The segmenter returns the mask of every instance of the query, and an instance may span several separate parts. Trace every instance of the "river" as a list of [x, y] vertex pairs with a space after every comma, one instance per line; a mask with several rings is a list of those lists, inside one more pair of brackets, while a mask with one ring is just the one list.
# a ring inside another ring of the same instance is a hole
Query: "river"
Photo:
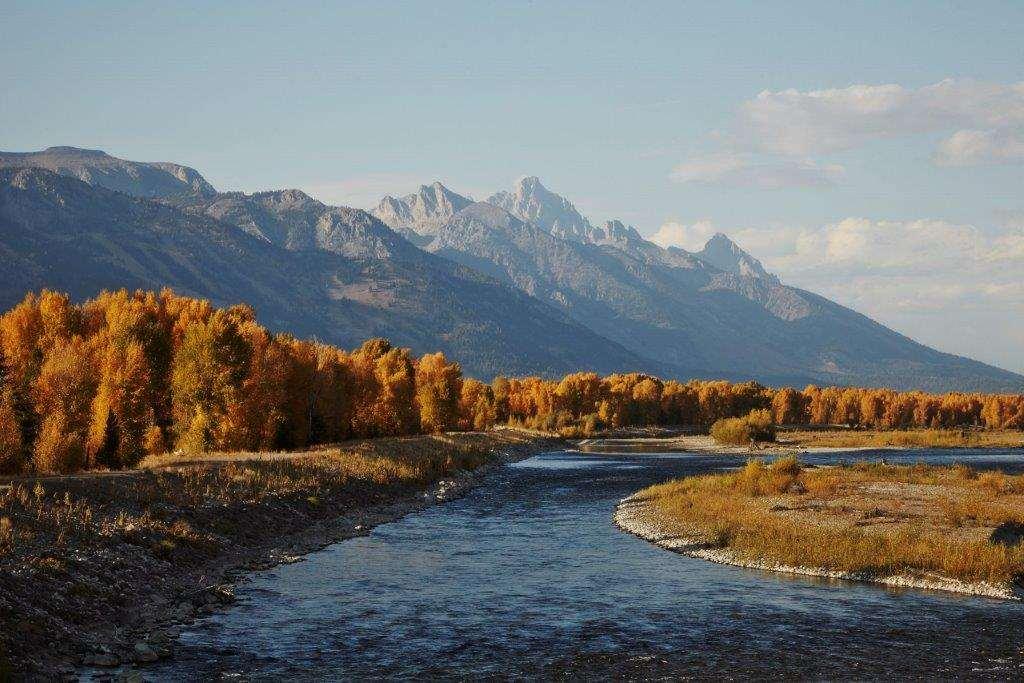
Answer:
[[[642, 487], [675, 476], [714, 471], [737, 465], [736, 457], [680, 454], [587, 454], [560, 452], [537, 456], [498, 471], [464, 498], [420, 512], [310, 555], [305, 561], [256, 573], [237, 587], [238, 602], [184, 630], [174, 658], [145, 672], [156, 679], [206, 679], [527, 678], [792, 677], [815, 678], [1020, 678], [1024, 673], [1024, 605], [989, 599], [781, 575], [713, 564], [662, 550], [613, 527], [611, 517], [616, 501]], [[805, 463], [883, 457], [888, 461], [966, 462], [980, 468], [1024, 469], [1021, 451], [960, 451], [844, 453], [803, 457]]]

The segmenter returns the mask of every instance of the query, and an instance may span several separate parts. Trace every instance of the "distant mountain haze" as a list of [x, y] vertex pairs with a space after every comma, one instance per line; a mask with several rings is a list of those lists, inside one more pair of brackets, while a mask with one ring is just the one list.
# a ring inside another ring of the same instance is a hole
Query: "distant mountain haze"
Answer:
[[0, 169], [0, 249], [5, 267], [0, 270], [0, 307], [6, 310], [30, 291], [46, 287], [67, 292], [80, 301], [105, 289], [170, 287], [183, 294], [208, 298], [219, 305], [250, 303], [270, 328], [353, 348], [369, 337], [384, 336], [419, 353], [440, 350], [461, 362], [469, 375], [488, 378], [500, 373], [558, 374], [592, 366], [605, 372], [641, 368], [654, 372], [663, 369], [567, 318], [564, 313], [481, 274], [419, 250], [365, 212], [290, 201], [268, 201], [268, 194], [230, 197], [234, 209], [224, 215], [259, 219], [245, 228], [207, 214], [206, 199], [185, 209], [112, 191], [41, 169]]
[[715, 235], [700, 252], [661, 248], [618, 220], [595, 224], [533, 176], [520, 179], [513, 188], [479, 203], [436, 182], [404, 197], [385, 197], [372, 212], [326, 205], [295, 189], [246, 194], [216, 191], [197, 171], [177, 164], [130, 162], [95, 151], [61, 147], [34, 153], [0, 153], [0, 250], [8, 267], [0, 275], [0, 304], [8, 308], [30, 289], [52, 287], [84, 300], [105, 288], [168, 287], [222, 304], [250, 302], [270, 327], [351, 347], [377, 334], [420, 352], [441, 348], [476, 375], [635, 370], [682, 378], [756, 379], [770, 384], [854, 384], [902, 389], [1024, 391], [1024, 376], [925, 347], [851, 310], [806, 291], [784, 285], [724, 234]]
[[501, 212], [474, 204], [453, 217], [447, 226], [436, 232], [427, 249], [488, 273], [555, 305], [583, 324], [641, 354], [651, 356], [697, 376], [750, 377], [771, 383], [820, 383], [941, 389], [962, 388], [1015, 390], [1023, 385], [1021, 376], [923, 346], [855, 312], [809, 292], [787, 286], [723, 234], [715, 234], [699, 252], [663, 248], [643, 238], [635, 229], [613, 220], [597, 228], [570, 203], [531, 177], [518, 181], [511, 192], [498, 192], [487, 201]]

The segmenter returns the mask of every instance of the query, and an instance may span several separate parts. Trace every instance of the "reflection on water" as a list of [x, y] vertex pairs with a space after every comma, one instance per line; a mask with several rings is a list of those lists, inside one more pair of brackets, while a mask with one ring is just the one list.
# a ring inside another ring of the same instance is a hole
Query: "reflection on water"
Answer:
[[[711, 471], [736, 464], [735, 458], [704, 455], [587, 455], [563, 452], [543, 455], [500, 470], [491, 482], [460, 500], [413, 515], [310, 556], [307, 561], [259, 573], [238, 588], [239, 603], [198, 623], [185, 632], [176, 658], [150, 671], [160, 678], [266, 678], [549, 677], [795, 676], [827, 678], [899, 677], [1019, 677], [1024, 671], [1024, 606], [982, 598], [911, 591], [765, 573], [712, 564], [667, 552], [614, 528], [609, 520], [616, 501], [641, 487], [674, 476]], [[849, 454], [849, 460], [880, 457], [892, 462], [953, 461], [1020, 471], [1024, 464], [1018, 452], [882, 452]], [[806, 461], [823, 464], [841, 459], [842, 455], [806, 456]]]

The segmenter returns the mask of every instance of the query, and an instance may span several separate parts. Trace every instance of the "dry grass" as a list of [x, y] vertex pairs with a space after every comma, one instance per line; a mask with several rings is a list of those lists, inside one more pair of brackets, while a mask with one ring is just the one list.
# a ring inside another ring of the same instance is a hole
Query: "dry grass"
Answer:
[[904, 573], [936, 573], [965, 581], [1017, 582], [1024, 572], [1024, 476], [1012, 476], [997, 472], [979, 474], [966, 467], [896, 466], [863, 462], [847, 467], [803, 469], [792, 456], [769, 464], [755, 459], [736, 472], [676, 480], [644, 490], [639, 496], [650, 501], [658, 518], [674, 534], [699, 538], [738, 553], [746, 559], [883, 576]]
[[984, 431], [927, 429], [908, 430], [873, 430], [787, 431], [779, 434], [778, 440], [781, 444], [805, 447], [833, 447], [840, 448], [873, 447], [969, 448], [984, 447], [1024, 447], [1024, 432], [1011, 430], [988, 430]]
[[130, 533], [143, 533], [156, 545], [194, 535], [182, 533], [175, 519], [167, 519], [153, 510], [170, 509], [184, 511], [215, 507], [237, 507], [255, 504], [265, 499], [292, 500], [307, 506], [328, 497], [351, 497], [354, 502], [394, 488], [414, 488], [434, 482], [461, 470], [473, 470], [490, 460], [495, 449], [521, 442], [525, 439], [511, 431], [353, 441], [342, 446], [301, 453], [213, 453], [195, 457], [168, 455], [145, 460], [138, 470], [16, 480], [5, 490], [0, 488], [0, 558], [22, 546], [28, 548], [51, 543], [61, 547], [69, 543], [84, 544]]

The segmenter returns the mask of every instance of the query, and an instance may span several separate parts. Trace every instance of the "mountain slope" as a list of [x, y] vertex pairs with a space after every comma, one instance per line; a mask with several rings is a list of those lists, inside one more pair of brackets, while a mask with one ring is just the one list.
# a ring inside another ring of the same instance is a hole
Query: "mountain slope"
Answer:
[[1022, 390], [1024, 377], [985, 364], [925, 347], [855, 312], [816, 295], [784, 285], [724, 235], [715, 235], [701, 252], [691, 254], [680, 249], [662, 249], [615, 220], [597, 229], [568, 203], [533, 179], [521, 180], [513, 192], [495, 195], [499, 204], [515, 209], [511, 213], [495, 205], [474, 204], [455, 215], [437, 234], [428, 249], [500, 278], [561, 308], [572, 317], [627, 348], [666, 362], [690, 375], [756, 379], [771, 383], [823, 383], [933, 389]]
[[144, 198], [160, 198], [196, 193], [209, 196], [217, 191], [194, 169], [176, 164], [161, 162], [134, 162], [112, 157], [101, 151], [67, 147], [52, 147], [42, 151], [25, 153], [0, 152], [0, 168], [43, 168], [58, 174], [73, 177], [90, 184]]
[[[26, 291], [47, 287], [69, 292], [79, 300], [105, 289], [172, 287], [182, 293], [209, 298], [219, 305], [250, 302], [269, 327], [350, 347], [381, 334], [420, 353], [439, 349], [461, 361], [470, 374], [488, 378], [497, 373], [562, 373], [588, 367], [600, 371], [654, 368], [652, 363], [599, 336], [537, 300], [473, 271], [420, 251], [364, 211], [330, 208], [302, 197], [280, 193], [230, 197], [237, 215], [264, 210], [297, 235], [290, 249], [205, 213], [207, 203], [217, 204], [214, 197], [192, 201], [189, 211], [96, 187], [41, 169], [0, 169], [0, 255], [6, 267], [0, 270], [0, 307], [7, 308], [21, 299]], [[268, 222], [255, 227], [271, 233]]]

